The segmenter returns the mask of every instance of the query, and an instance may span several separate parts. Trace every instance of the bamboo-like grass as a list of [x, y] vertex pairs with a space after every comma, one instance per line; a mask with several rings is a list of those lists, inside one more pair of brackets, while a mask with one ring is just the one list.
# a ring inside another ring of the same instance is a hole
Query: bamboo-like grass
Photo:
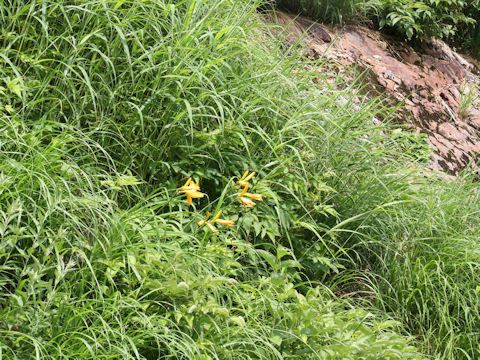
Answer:
[[[355, 84], [333, 89], [322, 76], [300, 66], [301, 52], [286, 48], [270, 34], [269, 28], [258, 20], [257, 5], [237, 0], [168, 2], [163, 0], [71, 1], [8, 1], [0, 4], [0, 77], [2, 81], [0, 108], [0, 359], [422, 359], [412, 343], [445, 358], [463, 353], [475, 356], [474, 343], [459, 341], [477, 330], [475, 297], [459, 296], [474, 291], [475, 258], [463, 255], [475, 253], [476, 188], [468, 178], [448, 186], [440, 179], [410, 170], [429, 153], [423, 137], [392, 129], [388, 122], [396, 112], [379, 99], [363, 99], [353, 112]], [[438, 262], [420, 291], [434, 299], [446, 294], [452, 307], [460, 303], [470, 306], [469, 313], [450, 320], [438, 301], [429, 303], [407, 300], [419, 283], [414, 276], [395, 277], [409, 269], [419, 269], [433, 259]], [[265, 197], [253, 209], [243, 209], [238, 201], [237, 179], [248, 168], [257, 172], [250, 186]], [[220, 209], [237, 223], [234, 228], [222, 228], [218, 238], [195, 222]], [[199, 182], [205, 196], [190, 207], [176, 190], [188, 176]], [[358, 278], [363, 282], [353, 291], [370, 300], [375, 293], [375, 302], [340, 299]], [[456, 329], [445, 348], [439, 323], [443, 330]], [[413, 234], [414, 246], [403, 247], [405, 234]], [[461, 279], [447, 288], [443, 283], [461, 273]], [[374, 126], [372, 117], [385, 119], [385, 127]], [[428, 315], [428, 321], [414, 321], [418, 313]], [[399, 262], [398, 247], [408, 252]], [[431, 249], [425, 239], [436, 239]]]

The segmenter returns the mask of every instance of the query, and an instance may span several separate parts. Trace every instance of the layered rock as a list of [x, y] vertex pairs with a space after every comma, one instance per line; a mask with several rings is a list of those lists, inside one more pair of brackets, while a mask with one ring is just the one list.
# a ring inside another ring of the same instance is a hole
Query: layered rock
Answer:
[[307, 19], [278, 12], [275, 16], [271, 16], [269, 21], [289, 26], [285, 28], [285, 41], [293, 43], [301, 39], [307, 46], [306, 55], [314, 59], [322, 58], [348, 68], [354, 65], [369, 71], [368, 79], [378, 89], [384, 90], [393, 100], [404, 104], [398, 115], [401, 120], [407, 122], [417, 131], [427, 134], [431, 145], [437, 150], [432, 155], [432, 168], [456, 174], [474, 160], [480, 151], [480, 109], [477, 102], [468, 99], [468, 91], [475, 91], [476, 84], [480, 84], [480, 63], [472, 58], [458, 54], [442, 41], [430, 40], [419, 43], [417, 50], [405, 42], [360, 25], [334, 28], [315, 23]]

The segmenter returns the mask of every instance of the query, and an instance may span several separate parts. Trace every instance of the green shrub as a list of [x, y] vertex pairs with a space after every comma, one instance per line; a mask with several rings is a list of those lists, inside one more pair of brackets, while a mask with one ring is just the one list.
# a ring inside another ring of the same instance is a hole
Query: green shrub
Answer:
[[465, 14], [466, 8], [475, 6], [464, 0], [424, 0], [420, 1], [400, 0], [374, 0], [374, 7], [378, 11], [377, 15], [380, 28], [387, 27], [392, 28], [409, 39], [414, 38], [420, 38], [422, 39], [426, 37], [445, 38], [451, 37], [456, 34], [460, 27], [469, 24], [475, 23], [475, 20]]
[[476, 57], [480, 58], [480, 1], [476, 1], [472, 2], [465, 12], [466, 15], [476, 20], [476, 22], [472, 24], [466, 24], [461, 26], [459, 30], [454, 38], [453, 44], [457, 45], [463, 50], [467, 50], [471, 52]]
[[278, 0], [274, 3], [281, 9], [296, 13], [300, 13], [315, 20], [326, 22], [339, 22], [351, 20], [358, 16], [372, 19], [380, 29], [386, 29], [408, 39], [423, 39], [427, 37], [432, 37], [449, 40], [453, 44], [463, 48], [471, 50], [474, 54], [479, 52], [480, 32], [477, 22], [480, 18], [480, 1], [456, 0], [343, 0], [336, 1], [323, 0]]

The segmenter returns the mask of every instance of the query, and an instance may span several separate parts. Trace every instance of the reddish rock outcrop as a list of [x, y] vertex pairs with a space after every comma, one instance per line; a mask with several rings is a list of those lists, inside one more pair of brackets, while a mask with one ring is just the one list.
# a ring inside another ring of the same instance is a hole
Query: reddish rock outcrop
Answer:
[[476, 60], [458, 54], [443, 42], [438, 40], [430, 40], [420, 43], [417, 50], [408, 44], [363, 26], [353, 26], [333, 28], [314, 23], [307, 19], [278, 12], [270, 21], [285, 26], [285, 41], [292, 43], [303, 37], [303, 43], [307, 45], [306, 56], [316, 59], [320, 57], [332, 62], [348, 67], [355, 65], [369, 70], [369, 79], [376, 88], [384, 90], [395, 102], [403, 102], [403, 108], [399, 113], [399, 118], [408, 122], [415, 129], [428, 135], [430, 143], [437, 150], [432, 155], [432, 168], [456, 174], [470, 163], [480, 151], [480, 110], [473, 100], [471, 103], [465, 101], [467, 92], [480, 82], [480, 64]]

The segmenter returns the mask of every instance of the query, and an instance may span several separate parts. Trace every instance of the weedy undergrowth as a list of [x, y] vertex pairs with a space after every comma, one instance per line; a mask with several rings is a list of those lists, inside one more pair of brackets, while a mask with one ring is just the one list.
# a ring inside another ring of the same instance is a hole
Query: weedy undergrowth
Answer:
[[[2, 97], [0, 101], [0, 221], [0, 359], [181, 359], [420, 358], [398, 323], [338, 299], [314, 278], [307, 279], [302, 269], [310, 262], [319, 264], [316, 275], [339, 270], [335, 262], [340, 250], [327, 241], [335, 237], [321, 219], [339, 216], [326, 196], [334, 191], [316, 173], [325, 171], [324, 166], [306, 159], [315, 155], [313, 139], [323, 132], [321, 117], [297, 94], [296, 80], [288, 73], [293, 62], [272, 56], [260, 43], [266, 39], [256, 20], [255, 5], [233, 0], [212, 1], [43, 1], [4, 3], [0, 4], [0, 73]], [[256, 169], [259, 180], [252, 183], [248, 174], [239, 180], [248, 185], [233, 189], [230, 181], [244, 169]], [[186, 203], [177, 189], [188, 195]], [[225, 226], [219, 232], [213, 225]], [[256, 193], [247, 191], [254, 184]]]
[[[407, 332], [418, 335], [417, 329], [387, 305], [380, 312], [370, 304], [341, 299], [333, 281], [369, 266], [376, 276], [385, 274], [376, 257], [384, 252], [383, 239], [397, 239], [397, 227], [418, 210], [393, 211], [414, 199], [403, 198], [418, 191], [404, 165], [414, 166], [427, 157], [424, 139], [401, 131], [390, 137], [391, 126], [374, 126], [372, 116], [391, 120], [394, 110], [376, 100], [363, 102], [357, 111], [351, 112], [353, 85], [339, 89], [329, 87], [316, 72], [294, 71], [300, 56], [292, 50], [286, 53], [257, 19], [257, 5], [236, 0], [209, 1], [57, 1], [43, 0], [0, 4], [0, 78], [2, 82], [0, 164], [1, 233], [0, 264], [0, 356], [15, 359], [377, 359], [421, 359]], [[255, 178], [241, 177], [246, 168], [256, 172]], [[411, 154], [412, 142], [423, 154]], [[444, 243], [449, 243], [451, 234], [444, 232]], [[434, 316], [428, 330], [439, 324]], [[386, 294], [380, 285], [371, 290]], [[445, 276], [451, 274], [451, 267], [444, 267]], [[458, 196], [456, 206], [468, 198]], [[237, 180], [250, 186], [234, 186]], [[470, 354], [469, 344], [460, 348]], [[442, 208], [444, 199], [432, 208]]]
[[464, 83], [461, 89], [459, 103], [458, 111], [458, 115], [461, 120], [467, 120], [472, 110], [480, 106], [480, 98], [479, 89], [477, 84], [469, 85], [468, 83]]

